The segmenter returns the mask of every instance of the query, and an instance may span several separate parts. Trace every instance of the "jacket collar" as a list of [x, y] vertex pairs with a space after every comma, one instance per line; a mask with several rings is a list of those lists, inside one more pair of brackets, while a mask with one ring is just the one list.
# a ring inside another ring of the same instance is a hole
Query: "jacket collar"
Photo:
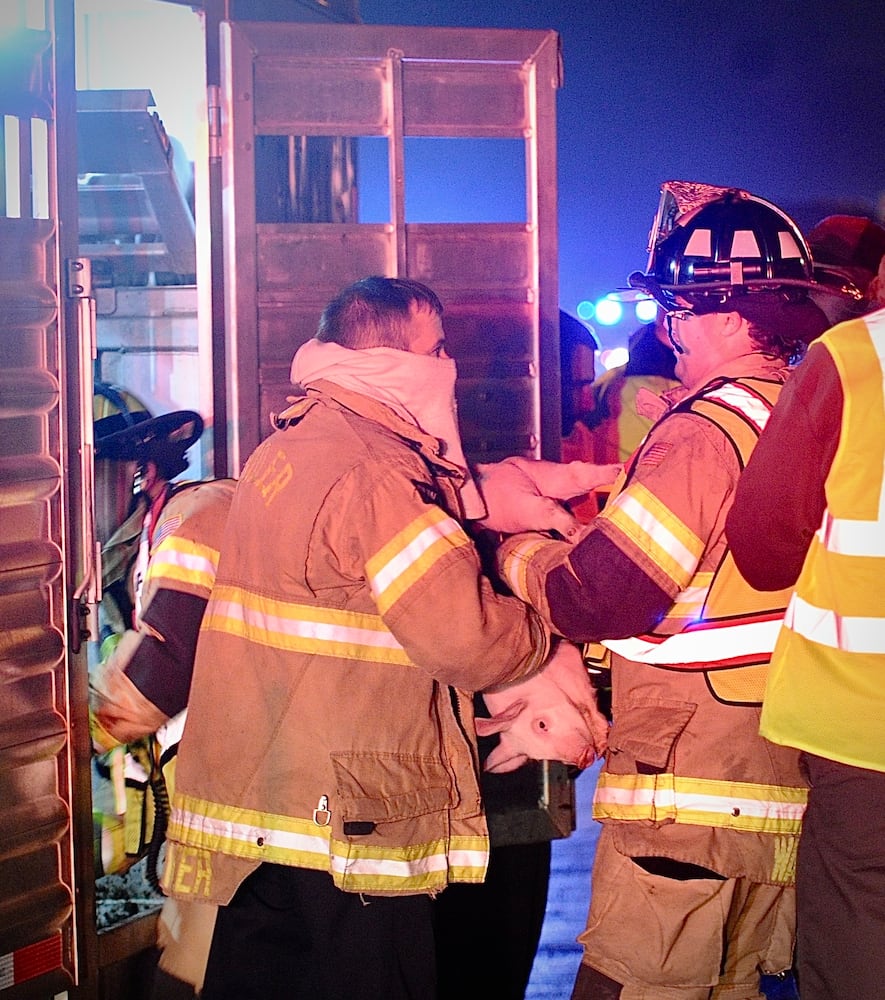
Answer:
[[440, 441], [436, 437], [426, 434], [414, 424], [402, 418], [386, 405], [367, 396], [342, 387], [327, 380], [317, 380], [307, 391], [307, 397], [314, 397], [355, 413], [386, 428], [403, 439], [429, 463], [442, 468], [457, 483], [463, 482], [465, 477], [461, 469], [440, 454]]

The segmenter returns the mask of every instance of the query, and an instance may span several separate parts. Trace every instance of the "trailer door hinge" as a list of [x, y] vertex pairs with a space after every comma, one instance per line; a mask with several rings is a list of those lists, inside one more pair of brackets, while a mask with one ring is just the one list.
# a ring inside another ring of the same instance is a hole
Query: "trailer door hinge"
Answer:
[[210, 160], [220, 160], [222, 153], [221, 100], [220, 87], [216, 84], [209, 84], [207, 88], [207, 107], [208, 129], [209, 155]]
[[87, 258], [69, 258], [66, 262], [66, 275], [67, 283], [66, 292], [69, 299], [89, 299], [92, 295], [92, 283], [91, 260]]

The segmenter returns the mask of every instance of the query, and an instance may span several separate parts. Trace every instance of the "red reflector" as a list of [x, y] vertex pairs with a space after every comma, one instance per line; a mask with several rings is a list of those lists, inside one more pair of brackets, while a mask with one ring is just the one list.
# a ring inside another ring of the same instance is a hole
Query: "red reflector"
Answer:
[[0, 956], [0, 991], [62, 967], [62, 938], [60, 933], [51, 937], [24, 947], [12, 953]]

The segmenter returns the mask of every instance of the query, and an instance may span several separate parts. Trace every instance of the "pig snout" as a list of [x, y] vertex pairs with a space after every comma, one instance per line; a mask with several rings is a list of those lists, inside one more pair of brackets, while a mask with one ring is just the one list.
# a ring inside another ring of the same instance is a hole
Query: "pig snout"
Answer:
[[604, 730], [594, 729], [589, 718], [579, 708], [565, 698], [545, 711], [539, 712], [522, 700], [507, 705], [489, 719], [476, 718], [476, 732], [481, 736], [500, 734], [499, 743], [487, 758], [483, 769], [490, 772], [501, 772], [515, 769], [530, 760], [556, 760], [583, 768], [588, 767], [604, 749], [604, 737], [607, 727], [603, 718]]
[[483, 694], [491, 718], [475, 720], [476, 732], [481, 736], [500, 734], [499, 743], [487, 758], [483, 769], [490, 772], [512, 771], [530, 760], [558, 760], [584, 769], [605, 751], [609, 726], [596, 704], [595, 692], [584, 667], [580, 653], [574, 645], [564, 642], [559, 644], [540, 673], [500, 691]]

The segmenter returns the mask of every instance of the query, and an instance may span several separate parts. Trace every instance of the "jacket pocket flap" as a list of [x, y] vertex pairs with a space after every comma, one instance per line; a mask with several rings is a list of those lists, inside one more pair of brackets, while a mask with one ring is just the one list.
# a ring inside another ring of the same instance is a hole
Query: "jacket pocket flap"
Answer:
[[630, 700], [620, 709], [613, 722], [609, 736], [609, 751], [623, 754], [657, 769], [666, 767], [672, 748], [697, 709], [694, 704], [664, 699], [635, 698]]
[[452, 807], [451, 776], [445, 766], [437, 759], [425, 757], [384, 753], [332, 753], [331, 758], [336, 777], [338, 798], [343, 822], [394, 822], [445, 810]]

